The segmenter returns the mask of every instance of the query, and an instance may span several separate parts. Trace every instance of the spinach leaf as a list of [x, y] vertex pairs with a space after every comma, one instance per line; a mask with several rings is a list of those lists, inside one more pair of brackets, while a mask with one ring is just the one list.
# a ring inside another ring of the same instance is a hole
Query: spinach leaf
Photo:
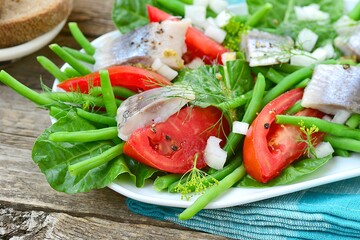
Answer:
[[112, 19], [117, 28], [124, 34], [142, 26], [146, 25], [149, 21], [146, 6], [146, 4], [154, 5], [155, 0], [139, 0], [135, 1], [131, 0], [115, 0], [114, 5], [112, 11]]
[[132, 180], [134, 181], [135, 185], [139, 188], [143, 187], [145, 183], [145, 180], [148, 179], [153, 176], [153, 174], [159, 171], [159, 170], [156, 169], [145, 165], [139, 162], [138, 162], [127, 156], [125, 156], [125, 162], [129, 170], [129, 174], [130, 172], [134, 177]]
[[[250, 90], [254, 84], [251, 74], [250, 68], [248, 64], [245, 60], [238, 59], [234, 61], [228, 61], [225, 68], [222, 66], [215, 65], [211, 66], [205, 66], [191, 70], [187, 69], [182, 71], [176, 81], [175, 85], [184, 87], [184, 89], [192, 89], [195, 93], [195, 100], [192, 104], [202, 107], [206, 107], [211, 106], [220, 107], [220, 104], [229, 101]], [[227, 111], [229, 109], [222, 109], [223, 111]]]
[[332, 155], [326, 156], [328, 157], [314, 159], [310, 158], [297, 161], [289, 166], [285, 169], [284, 169], [280, 175], [267, 183], [261, 183], [255, 180], [248, 175], [247, 175], [239, 182], [238, 186], [245, 187], [257, 187], [257, 188], [277, 186], [293, 183], [301, 180], [305, 176], [317, 170], [331, 159]]

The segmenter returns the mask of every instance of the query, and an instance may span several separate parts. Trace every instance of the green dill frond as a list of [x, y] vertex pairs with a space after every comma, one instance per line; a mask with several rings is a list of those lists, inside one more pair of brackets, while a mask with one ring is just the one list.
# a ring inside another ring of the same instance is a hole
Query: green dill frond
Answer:
[[194, 158], [194, 164], [192, 169], [191, 169], [182, 176], [178, 184], [175, 188], [174, 191], [181, 194], [181, 199], [184, 200], [190, 200], [193, 196], [202, 194], [209, 188], [215, 184], [218, 184], [218, 180], [217, 180], [203, 171], [197, 168], [196, 166], [198, 158], [198, 154], [196, 154]]
[[223, 27], [223, 28], [227, 33], [227, 34], [223, 43], [224, 47], [230, 50], [235, 51], [240, 51], [240, 44], [242, 37], [243, 33], [247, 32], [250, 28], [245, 24], [246, 20], [239, 16], [234, 16], [229, 20], [228, 24]]
[[299, 124], [300, 124], [300, 129], [305, 135], [305, 139], [301, 139], [298, 141], [303, 142], [307, 143], [306, 144], [306, 149], [305, 147], [304, 151], [308, 157], [314, 156], [313, 157], [317, 158], [314, 144], [316, 140], [316, 138], [312, 136], [314, 133], [319, 132], [319, 128], [313, 124], [311, 127], [307, 128], [302, 120]]

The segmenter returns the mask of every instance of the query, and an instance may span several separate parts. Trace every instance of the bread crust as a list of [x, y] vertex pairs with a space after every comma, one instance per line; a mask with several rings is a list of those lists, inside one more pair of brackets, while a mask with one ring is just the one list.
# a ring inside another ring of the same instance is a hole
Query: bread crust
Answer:
[[60, 0], [56, 2], [56, 3], [46, 7], [43, 9], [34, 13], [17, 18], [10, 21], [6, 21], [6, 19], [1, 19], [0, 15], [0, 48], [10, 47], [24, 43], [29, 41], [51, 30], [70, 15], [72, 8], [73, 4], [73, 0]]

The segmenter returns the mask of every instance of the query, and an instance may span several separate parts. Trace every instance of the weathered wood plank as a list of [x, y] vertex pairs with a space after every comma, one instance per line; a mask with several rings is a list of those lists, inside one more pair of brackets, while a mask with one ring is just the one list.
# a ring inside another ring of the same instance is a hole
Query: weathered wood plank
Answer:
[[0, 204], [0, 237], [7, 239], [20, 237], [23, 239], [60, 239], [64, 240], [69, 239], [139, 239], [147, 240], [158, 239], [180, 239], [178, 240], [187, 239], [210, 239], [225, 239], [220, 237], [214, 236], [209, 234], [185, 230], [154, 226], [150, 227], [140, 223], [123, 223], [92, 217], [75, 217], [67, 214], [59, 213], [48, 213], [41, 211], [19, 211], [9, 208], [1, 208]]

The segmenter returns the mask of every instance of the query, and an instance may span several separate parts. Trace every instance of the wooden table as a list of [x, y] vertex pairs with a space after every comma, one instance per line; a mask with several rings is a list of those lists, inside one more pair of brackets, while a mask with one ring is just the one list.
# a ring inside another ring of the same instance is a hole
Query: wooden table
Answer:
[[[25, 239], [181, 239], [224, 239], [220, 237], [187, 229], [171, 223], [158, 221], [132, 213], [127, 208], [125, 204], [125, 197], [107, 188], [82, 194], [68, 195], [53, 190], [48, 184], [44, 176], [31, 158], [31, 149], [36, 138], [51, 124], [47, 111], [38, 108], [32, 103], [20, 96], [4, 85], [0, 84], [0, 239], [9, 239], [13, 237], [25, 237]], [[93, 39], [105, 33], [115, 29], [111, 19], [112, 0], [74, 0], [74, 10], [68, 20], [78, 22], [79, 26], [89, 39]], [[0, 66], [0, 68], [5, 70], [27, 86], [40, 91], [40, 78], [46, 86], [52, 86], [53, 78], [36, 62], [36, 56], [43, 55], [51, 59], [59, 66], [64, 63], [45, 47], [39, 51], [10, 64]], [[79, 48], [71, 36], [67, 27], [64, 28], [54, 41], [58, 44], [75, 48]]]

